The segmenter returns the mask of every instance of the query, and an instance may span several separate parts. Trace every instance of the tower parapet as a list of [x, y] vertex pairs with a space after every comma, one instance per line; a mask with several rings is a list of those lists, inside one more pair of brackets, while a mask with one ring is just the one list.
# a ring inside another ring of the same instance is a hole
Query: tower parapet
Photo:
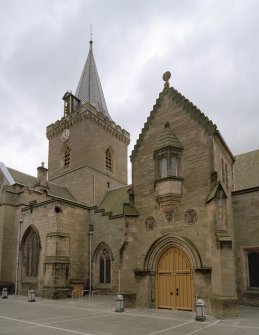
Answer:
[[101, 112], [97, 111], [90, 103], [86, 103], [75, 111], [70, 113], [58, 120], [54, 123], [50, 124], [47, 128], [46, 135], [48, 140], [56, 136], [61, 134], [64, 130], [71, 127], [75, 124], [83, 120], [88, 119], [93, 122], [101, 128], [105, 130], [118, 139], [127, 145], [130, 143], [130, 134]]

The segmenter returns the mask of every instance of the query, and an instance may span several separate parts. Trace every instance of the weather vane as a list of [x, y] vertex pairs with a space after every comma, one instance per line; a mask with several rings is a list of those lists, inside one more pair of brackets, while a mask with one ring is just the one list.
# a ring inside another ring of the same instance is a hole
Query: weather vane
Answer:
[[90, 24], [90, 41], [92, 41], [93, 30], [92, 29], [92, 24]]

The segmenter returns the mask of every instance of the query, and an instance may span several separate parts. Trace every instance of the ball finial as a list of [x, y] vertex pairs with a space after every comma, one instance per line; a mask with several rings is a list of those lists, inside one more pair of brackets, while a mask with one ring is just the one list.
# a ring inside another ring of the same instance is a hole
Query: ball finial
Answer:
[[171, 75], [170, 71], [166, 71], [163, 75], [163, 77], [162, 77], [165, 82], [168, 82], [171, 77]]
[[171, 73], [168, 71], [166, 71], [163, 75], [163, 77], [162, 77], [165, 82], [164, 87], [164, 92], [167, 92], [169, 88], [169, 80], [171, 77]]

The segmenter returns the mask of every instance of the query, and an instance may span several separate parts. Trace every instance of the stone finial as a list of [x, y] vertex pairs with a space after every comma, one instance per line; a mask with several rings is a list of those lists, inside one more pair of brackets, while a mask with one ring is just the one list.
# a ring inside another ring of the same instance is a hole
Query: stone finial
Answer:
[[168, 71], [166, 71], [163, 75], [162, 79], [165, 81], [164, 88], [164, 89], [168, 89], [170, 87], [169, 82], [170, 77], [171, 79], [171, 73]]

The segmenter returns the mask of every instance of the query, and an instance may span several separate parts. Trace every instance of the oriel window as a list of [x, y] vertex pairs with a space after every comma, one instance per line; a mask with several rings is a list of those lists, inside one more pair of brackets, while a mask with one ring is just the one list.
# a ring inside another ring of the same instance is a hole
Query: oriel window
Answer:
[[171, 168], [172, 176], [177, 177], [178, 175], [178, 161], [177, 157], [173, 156], [171, 159]]
[[168, 173], [167, 166], [167, 159], [166, 157], [162, 157], [160, 160], [160, 178], [166, 178]]
[[171, 177], [178, 177], [179, 175], [179, 160], [178, 155], [170, 151], [168, 152], [162, 156], [159, 157], [158, 172], [158, 177], [162, 179], [162, 178]]

